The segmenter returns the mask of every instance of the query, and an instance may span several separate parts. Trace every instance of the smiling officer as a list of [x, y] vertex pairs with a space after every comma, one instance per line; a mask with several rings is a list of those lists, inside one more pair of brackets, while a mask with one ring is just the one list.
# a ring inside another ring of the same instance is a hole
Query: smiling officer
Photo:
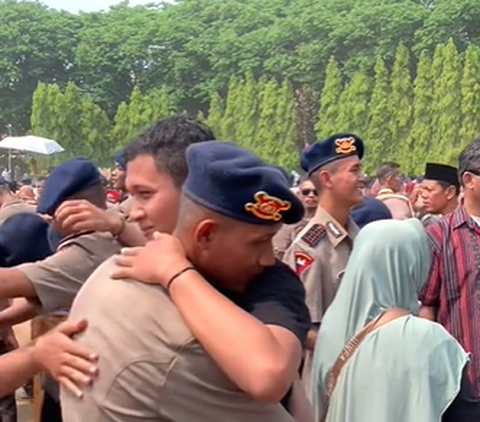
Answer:
[[353, 240], [359, 230], [350, 217], [350, 211], [352, 207], [362, 202], [362, 189], [365, 182], [360, 163], [364, 152], [364, 145], [360, 138], [352, 134], [338, 134], [315, 143], [303, 151], [301, 158], [301, 166], [309, 175], [318, 193], [318, 206], [315, 214], [308, 224], [299, 234], [289, 249], [285, 252], [284, 260], [297, 274], [305, 284], [306, 292], [306, 301], [312, 320], [312, 328], [307, 339], [307, 346], [303, 375], [304, 384], [308, 388], [309, 381], [310, 361], [320, 323], [324, 313], [333, 300], [353, 245]]

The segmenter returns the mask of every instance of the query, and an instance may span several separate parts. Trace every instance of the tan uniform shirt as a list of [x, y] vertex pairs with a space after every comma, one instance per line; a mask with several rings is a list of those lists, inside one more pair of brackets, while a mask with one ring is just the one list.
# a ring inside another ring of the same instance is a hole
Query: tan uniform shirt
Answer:
[[99, 368], [101, 375], [91, 388], [85, 389], [83, 398], [79, 400], [64, 390], [60, 391], [64, 422], [147, 422], [294, 422], [280, 404], [264, 403], [251, 398], [237, 388], [218, 367], [194, 338], [163, 288], [139, 283], [131, 280], [115, 281], [109, 278], [115, 265], [113, 258], [99, 267], [82, 288], [75, 300], [70, 315], [71, 319], [86, 318], [89, 322], [89, 328], [77, 338], [77, 342], [100, 353]]
[[376, 198], [382, 201], [389, 209], [392, 215], [392, 218], [398, 220], [402, 220], [414, 217], [414, 211], [409, 199], [405, 196], [401, 194], [396, 194], [390, 189], [381, 189], [378, 193]]
[[47, 313], [62, 309], [69, 309], [77, 293], [88, 278], [99, 265], [111, 256], [119, 253], [122, 248], [112, 235], [104, 233], [90, 233], [62, 241], [57, 252], [44, 260], [34, 263], [28, 263], [15, 267], [20, 271], [32, 282], [42, 306], [43, 312]]
[[36, 213], [36, 207], [23, 201], [19, 199], [16, 199], [3, 205], [0, 209], [0, 224], [10, 217], [16, 214], [28, 212], [31, 213]]
[[298, 223], [291, 225], [283, 225], [276, 235], [274, 236], [272, 240], [275, 254], [278, 259], [282, 260], [284, 255], [286, 251], [294, 241], [296, 237], [307, 224], [309, 220], [303, 220]]
[[299, 234], [284, 256], [284, 262], [294, 269], [305, 285], [306, 291], [306, 302], [310, 312], [312, 323], [317, 324], [321, 322], [324, 312], [331, 303], [333, 299], [346, 266], [352, 247], [352, 241], [358, 232], [358, 228], [350, 218], [346, 231], [334, 218], [320, 207], [316, 214]]
[[118, 209], [126, 216], [128, 217], [130, 214], [132, 207], [134, 199], [133, 196], [130, 196], [117, 205]]

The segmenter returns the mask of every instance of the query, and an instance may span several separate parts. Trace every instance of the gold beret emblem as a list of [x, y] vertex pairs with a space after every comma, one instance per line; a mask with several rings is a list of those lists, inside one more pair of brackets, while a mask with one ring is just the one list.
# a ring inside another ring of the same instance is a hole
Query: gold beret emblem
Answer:
[[341, 138], [336, 140], [335, 143], [336, 147], [335, 152], [338, 154], [348, 154], [352, 152], [356, 151], [355, 140], [352, 136], [347, 138]]
[[245, 205], [245, 210], [252, 213], [258, 218], [264, 220], [271, 220], [277, 222], [281, 220], [282, 218], [281, 212], [289, 210], [291, 207], [291, 203], [287, 201], [284, 201], [276, 197], [268, 195], [265, 191], [258, 191], [254, 196], [255, 202], [250, 202]]

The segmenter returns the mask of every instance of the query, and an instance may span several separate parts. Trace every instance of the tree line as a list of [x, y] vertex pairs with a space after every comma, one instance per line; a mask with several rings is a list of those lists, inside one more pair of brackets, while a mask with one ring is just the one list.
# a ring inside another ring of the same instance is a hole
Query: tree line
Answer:
[[[114, 149], [125, 136], [147, 119], [148, 111], [140, 112], [141, 117], [133, 117], [135, 91], [144, 98], [168, 96], [167, 108], [172, 111], [184, 111], [209, 117], [212, 96], [218, 95], [222, 111], [222, 120], [227, 120], [231, 109], [228, 105], [234, 77], [246, 85], [250, 79], [256, 83], [255, 107], [264, 107], [262, 122], [267, 118], [265, 91], [288, 87], [295, 114], [294, 137], [284, 147], [293, 157], [304, 144], [323, 134], [325, 112], [319, 115], [321, 108], [336, 116], [335, 106], [328, 107], [327, 81], [335, 62], [340, 76], [340, 93], [343, 105], [357, 98], [350, 109], [338, 110], [338, 123], [350, 116], [349, 126], [337, 130], [355, 129], [365, 137], [372, 136], [372, 160], [395, 157], [397, 149], [390, 153], [384, 144], [381, 148], [376, 133], [385, 133], [381, 121], [387, 118], [385, 110], [393, 110], [395, 118], [389, 124], [387, 145], [435, 142], [421, 128], [430, 125], [435, 134], [448, 126], [450, 133], [466, 125], [465, 116], [475, 116], [462, 109], [465, 97], [478, 95], [473, 91], [462, 91], [468, 51], [480, 45], [480, 0], [474, 0], [294, 0], [179, 0], [176, 4], [130, 7], [127, 1], [104, 12], [74, 14], [50, 9], [40, 3], [3, 0], [0, 5], [0, 129], [11, 124], [16, 135], [35, 129], [48, 131], [52, 122], [39, 122], [33, 99], [38, 83], [57, 86], [57, 97], [75, 95], [83, 99], [71, 109], [82, 107], [83, 135], [72, 142], [87, 153]], [[423, 68], [436, 75], [440, 65], [434, 62], [440, 45], [444, 51], [452, 37], [452, 71], [457, 75], [453, 81], [444, 77], [427, 81], [423, 91], [438, 92], [429, 105], [428, 94], [422, 103], [430, 106], [422, 111], [417, 91], [422, 91], [417, 74]], [[398, 110], [379, 106], [363, 121], [364, 108], [381, 101], [399, 105]], [[398, 64], [396, 58], [399, 45], [407, 52], [405, 65]], [[438, 111], [443, 107], [453, 107], [453, 124]], [[58, 140], [68, 146], [72, 141], [57, 127]], [[381, 60], [384, 66], [388, 90], [381, 88]], [[457, 134], [450, 149], [455, 149], [465, 136]], [[454, 85], [447, 87], [441, 95], [440, 79]], [[355, 123], [369, 121], [369, 130]], [[364, 101], [356, 97], [362, 86]], [[397, 72], [403, 72], [407, 79], [397, 78]], [[417, 170], [419, 164], [412, 164], [409, 171]], [[434, 148], [447, 148], [443, 141]], [[90, 126], [98, 132], [86, 134]], [[290, 165], [287, 157], [278, 160]], [[101, 139], [103, 147], [93, 147]], [[63, 122], [65, 117], [50, 117]], [[223, 136], [231, 134], [231, 130], [219, 134]], [[274, 112], [283, 114], [277, 105]], [[422, 154], [420, 145], [414, 149]]]

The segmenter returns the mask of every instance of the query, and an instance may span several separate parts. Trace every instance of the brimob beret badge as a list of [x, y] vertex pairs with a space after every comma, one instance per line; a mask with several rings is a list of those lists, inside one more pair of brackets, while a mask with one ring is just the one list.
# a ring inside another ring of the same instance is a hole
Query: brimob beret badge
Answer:
[[245, 210], [252, 213], [258, 218], [264, 220], [271, 220], [277, 222], [281, 220], [282, 218], [281, 212], [289, 210], [291, 207], [291, 203], [288, 201], [284, 201], [276, 197], [268, 195], [265, 191], [258, 191], [254, 196], [255, 202], [248, 202], [245, 206]]
[[349, 154], [355, 151], [356, 151], [355, 140], [353, 137], [349, 137], [345, 138], [341, 138], [334, 141], [336, 146], [335, 152], [338, 154]]

